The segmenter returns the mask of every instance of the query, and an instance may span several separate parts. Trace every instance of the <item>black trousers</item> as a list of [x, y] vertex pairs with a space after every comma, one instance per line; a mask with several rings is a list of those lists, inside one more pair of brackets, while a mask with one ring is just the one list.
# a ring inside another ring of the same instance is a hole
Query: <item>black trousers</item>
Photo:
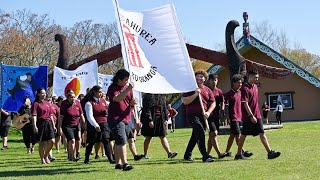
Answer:
[[206, 150], [205, 135], [205, 128], [203, 116], [204, 115], [200, 114], [198, 115], [194, 115], [188, 116], [190, 123], [192, 127], [192, 134], [188, 144], [185, 152], [184, 157], [187, 158], [192, 156], [192, 152], [196, 144], [198, 144], [198, 147], [203, 157], [201, 158], [204, 160], [206, 160], [208, 158], [208, 154]]
[[107, 123], [99, 123], [99, 124], [101, 131], [102, 132], [96, 132], [95, 128], [89, 123], [87, 123], [87, 138], [88, 146], [87, 144], [85, 156], [86, 160], [89, 160], [89, 157], [94, 145], [98, 142], [102, 142], [103, 143], [106, 155], [110, 163], [111, 162], [113, 161], [112, 153], [110, 145], [110, 131]]
[[277, 111], [276, 114], [276, 119], [278, 124], [281, 124], [281, 112]]
[[30, 148], [30, 143], [32, 143], [32, 145], [35, 145], [37, 137], [36, 136], [33, 131], [32, 125], [29, 123], [27, 123], [22, 129], [23, 136], [23, 140], [26, 147], [26, 148]]

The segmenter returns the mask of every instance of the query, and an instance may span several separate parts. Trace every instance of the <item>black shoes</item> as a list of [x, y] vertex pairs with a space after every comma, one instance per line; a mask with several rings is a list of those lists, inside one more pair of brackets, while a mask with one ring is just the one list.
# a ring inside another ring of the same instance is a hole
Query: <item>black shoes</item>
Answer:
[[91, 164], [91, 161], [90, 163], [89, 158], [85, 158], [84, 163], [85, 164]]
[[98, 154], [97, 156], [96, 154], [95, 159], [100, 160], [100, 156]]
[[243, 154], [244, 157], [248, 158], [252, 156], [253, 154], [253, 153], [248, 151], [244, 151]]
[[168, 158], [172, 158], [176, 157], [178, 153], [176, 152], [169, 152], [168, 154]]
[[247, 158], [242, 154], [236, 154], [234, 160], [244, 160]]
[[[254, 153], [247, 151], [245, 151], [241, 154], [236, 154], [234, 160], [244, 160], [252, 156], [253, 154]], [[230, 154], [231, 156], [231, 153]]]
[[80, 153], [76, 153], [76, 159], [79, 159], [77, 160], [81, 159]]
[[134, 160], [136, 161], [140, 160], [146, 156], [141, 154], [139, 155], [134, 155]]
[[186, 157], [186, 155], [183, 159], [187, 161], [193, 161], [195, 160], [191, 157]]
[[268, 155], [268, 159], [274, 159], [280, 156], [282, 154], [279, 152], [277, 152], [273, 150], [272, 150], [268, 153], [267, 157]]
[[226, 156], [227, 157], [231, 157], [232, 155], [232, 153], [230, 152], [225, 152]]
[[115, 164], [115, 160], [109, 160], [110, 165], [111, 164]]
[[133, 166], [132, 166], [128, 164], [124, 164], [122, 168], [124, 172], [125, 171], [129, 171], [133, 169]]
[[129, 171], [133, 169], [133, 166], [132, 166], [128, 164], [120, 165], [121, 164], [116, 164], [115, 166], [115, 170], [116, 169], [122, 170], [121, 169], [124, 171]]
[[3, 150], [7, 150], [9, 148], [6, 146], [4, 146], [0, 149]]
[[217, 157], [220, 159], [223, 159], [221, 158], [227, 157], [227, 153], [225, 152], [221, 154]]
[[207, 157], [206, 159], [202, 159], [203, 162], [206, 163], [214, 162], [215, 160], [215, 159], [211, 157]]
[[51, 162], [52, 162], [56, 160], [56, 158], [54, 157], [49, 156], [50, 163]]
[[124, 167], [122, 165], [118, 164], [116, 164], [115, 167], [115, 169], [122, 169]]

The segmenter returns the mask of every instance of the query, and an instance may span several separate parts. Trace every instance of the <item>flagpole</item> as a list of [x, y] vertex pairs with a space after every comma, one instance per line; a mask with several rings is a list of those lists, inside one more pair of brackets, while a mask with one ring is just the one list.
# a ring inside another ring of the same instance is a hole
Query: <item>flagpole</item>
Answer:
[[208, 129], [208, 132], [210, 132], [209, 125], [206, 117], [205, 116], [205, 112], [203, 103], [201, 93], [199, 93], [198, 97], [199, 95], [199, 99], [202, 112], [204, 119], [205, 124], [207, 129]]
[[[119, 25], [119, 29], [121, 33], [120, 38], [122, 38], [123, 45], [122, 43], [121, 46], [125, 46], [123, 48], [125, 49], [125, 53], [122, 55], [126, 57], [125, 58], [123, 56], [123, 60], [124, 59], [127, 61], [127, 68], [130, 74], [129, 61], [128, 63], [127, 50], [125, 44], [125, 40], [123, 34], [124, 34], [122, 29], [120, 16], [119, 9], [119, 5], [118, 0], [114, 0], [114, 3], [116, 7], [116, 12], [118, 19]], [[130, 79], [131, 81], [131, 76], [129, 77]]]
[[[119, 29], [121, 33], [120, 37], [122, 40], [123, 44], [121, 44], [125, 50], [126, 51], [122, 54], [123, 56], [124, 61], [126, 61], [127, 67], [127, 69], [129, 73], [129, 80], [132, 84], [133, 81], [132, 80], [130, 68], [127, 54], [127, 50], [126, 48], [124, 36], [123, 29], [122, 29], [120, 16], [119, 9], [119, 5], [118, 0], [114, 0], [114, 3], [116, 7], [116, 11], [118, 19], [119, 27]], [[134, 118], [136, 123], [139, 124], [140, 122], [140, 120], [138, 114], [138, 108], [136, 103], [133, 108]], [[124, 57], [125, 55], [125, 59]], [[135, 98], [134, 96], [133, 98]], [[124, 64], [125, 66], [125, 63]]]

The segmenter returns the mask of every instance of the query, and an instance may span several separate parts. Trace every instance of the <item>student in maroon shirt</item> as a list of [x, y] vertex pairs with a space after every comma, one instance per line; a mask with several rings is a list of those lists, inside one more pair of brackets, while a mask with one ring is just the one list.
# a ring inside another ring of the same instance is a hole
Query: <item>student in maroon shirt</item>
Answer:
[[107, 116], [108, 116], [107, 108], [107, 104], [106, 100], [102, 98], [102, 89], [100, 86], [96, 85], [91, 88], [91, 89], [88, 95], [85, 100], [86, 101], [85, 105], [85, 109], [87, 120], [87, 142], [88, 144], [86, 148], [85, 158], [84, 163], [86, 164], [90, 164], [89, 157], [93, 147], [96, 143], [102, 142], [104, 146], [105, 152], [108, 159], [111, 164], [114, 164], [115, 162], [112, 157], [111, 149], [110, 144], [110, 129], [108, 125], [108, 120]]
[[270, 110], [269, 106], [268, 106], [267, 102], [264, 102], [263, 106], [262, 107], [263, 114], [263, 118], [267, 125], [269, 125], [268, 118], [268, 114]]
[[[230, 150], [232, 146], [234, 139], [238, 145], [241, 132], [240, 129], [240, 124], [242, 116], [241, 103], [241, 93], [240, 89], [242, 85], [243, 79], [241, 75], [240, 74], [236, 74], [232, 77], [231, 81], [233, 85], [232, 89], [225, 94], [225, 98], [228, 109], [227, 114], [227, 120], [229, 121], [230, 125], [230, 135], [228, 139], [226, 150], [225, 152], [226, 156], [231, 156], [231, 154]], [[242, 150], [243, 154], [245, 157], [249, 157], [253, 155], [252, 153], [248, 151]]]
[[[202, 162], [212, 162], [215, 160], [206, 152], [205, 141], [205, 119], [203, 118], [208, 118], [215, 107], [215, 101], [214, 96], [212, 92], [208, 87], [204, 85], [204, 83], [208, 75], [206, 71], [195, 71], [196, 80], [198, 87], [195, 91], [189, 92], [183, 94], [183, 102], [186, 107], [186, 114], [190, 123], [192, 127], [192, 134], [188, 144], [184, 155], [184, 159], [189, 161], [193, 161], [192, 156], [192, 152], [196, 144], [198, 144], [199, 149], [202, 155]], [[204, 115], [201, 107], [198, 95], [201, 95], [204, 109]]]
[[59, 129], [62, 128], [62, 130], [66, 137], [68, 142], [68, 157], [69, 161], [78, 161], [80, 156], [76, 156], [76, 141], [79, 146], [80, 142], [80, 121], [84, 122], [81, 124], [84, 124], [85, 119], [84, 121], [83, 111], [79, 101], [76, 100], [76, 97], [74, 92], [73, 91], [69, 91], [67, 95], [67, 99], [61, 102], [61, 110], [59, 118], [59, 126], [58, 124]]
[[115, 145], [114, 147], [116, 164], [114, 169], [122, 169], [123, 171], [127, 171], [133, 169], [133, 167], [127, 163], [127, 158], [126, 145], [131, 128], [130, 128], [129, 124], [131, 112], [131, 108], [137, 103], [132, 93], [133, 86], [132, 82], [127, 85], [130, 73], [124, 69], [120, 69], [115, 75], [112, 83], [109, 87], [107, 92], [107, 96], [109, 97], [110, 102], [108, 112], [109, 124], [113, 137], [115, 140]]
[[170, 105], [172, 104], [168, 104], [168, 111], [169, 119], [170, 117], [172, 122], [171, 126], [169, 126], [171, 134], [172, 133], [176, 132], [175, 131], [175, 118], [178, 114], [178, 112]]
[[216, 105], [214, 109], [210, 115], [208, 119], [209, 128], [210, 130], [208, 142], [208, 153], [209, 155], [213, 146], [218, 156], [218, 158], [223, 158], [227, 155], [226, 154], [221, 152], [219, 147], [218, 140], [218, 133], [220, 124], [220, 117], [224, 115], [224, 98], [222, 90], [217, 87], [218, 79], [218, 75], [216, 74], [210, 74], [208, 80], [207, 85], [212, 91], [215, 99]]
[[45, 89], [41, 88], [39, 88], [36, 93], [36, 97], [31, 109], [31, 113], [33, 117], [33, 128], [35, 133], [38, 134], [39, 140], [39, 152], [41, 163], [44, 164], [50, 163], [49, 156], [49, 154], [52, 148], [54, 141], [55, 141], [54, 136], [54, 132], [56, 131], [56, 127], [54, 126], [53, 115], [51, 110], [51, 106], [49, 102], [45, 101], [46, 93]]
[[[63, 147], [65, 153], [69, 152], [67, 150], [67, 146], [68, 144], [65, 136], [64, 133], [63, 133], [61, 128], [56, 130], [60, 132], [58, 132], [56, 134], [56, 139], [55, 137], [56, 142], [55, 145], [60, 148], [56, 148], [59, 149], [59, 153], [60, 151], [61, 142], [64, 142], [62, 143], [64, 147], [64, 149]], [[62, 101], [66, 99], [65, 98], [64, 96], [59, 96], [57, 99], [56, 104], [59, 108], [60, 109]], [[60, 137], [58, 134], [60, 133]]]
[[245, 159], [242, 152], [242, 148], [244, 144], [245, 139], [247, 135], [251, 135], [255, 136], [259, 135], [261, 141], [265, 148], [268, 153], [267, 155], [268, 159], [273, 159], [279, 157], [281, 153], [271, 150], [270, 146], [264, 131], [260, 112], [258, 102], [258, 88], [256, 84], [258, 82], [259, 76], [258, 71], [253, 69], [248, 72], [248, 81], [242, 86], [241, 90], [242, 112], [243, 127], [238, 146], [238, 151], [235, 157], [235, 160], [240, 159]]
[[[58, 143], [57, 142], [57, 137], [56, 139], [58, 132], [59, 134], [58, 121], [57, 123], [58, 119], [59, 116], [60, 112], [60, 111], [59, 107], [55, 104], [53, 103], [52, 98], [50, 95], [46, 95], [45, 101], [46, 100], [51, 106], [51, 112], [53, 116], [52, 115], [54, 124], [55, 128], [56, 126], [57, 131], [55, 133], [55, 142], [54, 144]], [[51, 150], [49, 155], [49, 159], [51, 162], [55, 160], [56, 159], [53, 155]]]

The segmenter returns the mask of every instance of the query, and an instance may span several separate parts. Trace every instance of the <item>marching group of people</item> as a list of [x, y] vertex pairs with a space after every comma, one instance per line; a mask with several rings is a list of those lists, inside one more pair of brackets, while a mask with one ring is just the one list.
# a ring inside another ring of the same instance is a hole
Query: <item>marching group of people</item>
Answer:
[[[121, 68], [115, 75], [112, 83], [105, 95], [101, 87], [97, 85], [91, 88], [86, 95], [80, 95], [77, 101], [75, 92], [69, 89], [66, 93], [66, 100], [62, 97], [48, 97], [44, 88], [37, 89], [35, 101], [31, 104], [30, 98], [26, 97], [23, 106], [18, 110], [19, 115], [30, 114], [30, 123], [26, 123], [22, 129], [24, 142], [28, 153], [35, 153], [34, 145], [39, 141], [39, 156], [42, 164], [47, 164], [55, 160], [52, 154], [53, 144], [58, 154], [60, 150], [60, 142], [63, 142], [69, 161], [80, 161], [80, 145], [86, 147], [84, 160], [84, 164], [90, 164], [90, 157], [94, 146], [96, 150], [95, 159], [99, 158], [97, 150], [101, 147], [103, 153], [111, 164], [115, 164], [115, 169], [120, 169], [126, 171], [133, 169], [127, 160], [126, 144], [129, 143], [129, 148], [135, 160], [148, 159], [148, 151], [152, 137], [159, 137], [162, 145], [169, 158], [177, 157], [177, 152], [171, 150], [166, 136], [168, 129], [168, 119], [171, 123], [170, 131], [175, 132], [174, 119], [178, 112], [166, 103], [165, 97], [160, 94], [143, 94], [142, 107], [140, 114], [136, 106], [138, 100], [133, 97], [133, 84], [128, 82], [130, 73]], [[243, 84], [243, 77], [238, 74], [232, 77], [232, 89], [225, 94], [217, 87], [218, 75], [208, 74], [204, 71], [196, 71], [195, 76], [198, 87], [195, 91], [183, 93], [183, 103], [186, 107], [186, 116], [192, 128], [192, 134], [183, 157], [186, 161], [193, 161], [192, 152], [197, 143], [202, 156], [202, 162], [212, 162], [216, 160], [210, 154], [213, 146], [219, 159], [231, 155], [230, 150], [234, 140], [237, 144], [238, 150], [234, 159], [246, 159], [254, 154], [243, 149], [246, 136], [251, 135], [255, 136], [259, 135], [260, 139], [266, 150], [268, 159], [277, 158], [281, 154], [271, 149], [263, 128], [263, 123], [258, 104], [258, 89], [256, 85], [259, 75], [257, 71], [251, 69], [248, 73], [248, 81]], [[220, 150], [218, 142], [219, 122], [223, 117], [227, 117], [230, 127], [230, 134], [225, 152]], [[141, 129], [141, 133], [144, 137], [143, 154], [138, 154], [135, 145], [136, 128]], [[210, 130], [206, 149], [205, 134], [206, 128]], [[6, 118], [10, 114], [1, 109], [2, 118]], [[1, 133], [2, 138], [8, 134]], [[7, 144], [3, 144], [3, 148], [7, 148]], [[242, 123], [243, 129], [239, 129]], [[4, 130], [0, 132], [9, 132]]]
[[[266, 150], [268, 159], [273, 159], [279, 157], [281, 153], [271, 149], [263, 128], [263, 123], [258, 104], [258, 89], [256, 84], [259, 77], [258, 71], [254, 70], [249, 70], [247, 77], [248, 81], [243, 84], [243, 77], [239, 74], [235, 74], [231, 79], [232, 89], [223, 95], [222, 91], [217, 86], [219, 76], [210, 74], [209, 77], [206, 71], [199, 71], [195, 72], [196, 80], [198, 86], [197, 90], [183, 94], [183, 102], [186, 107], [186, 111], [187, 117], [192, 128], [192, 134], [184, 154], [184, 160], [193, 161], [192, 152], [196, 144], [197, 144], [202, 155], [202, 162], [212, 162], [216, 160], [209, 154], [213, 146], [219, 158], [223, 158], [227, 156], [231, 156], [230, 150], [234, 140], [235, 140], [238, 146], [238, 149], [234, 159], [236, 160], [250, 158], [253, 154], [252, 152], [244, 150], [244, 143], [247, 135], [255, 136], [259, 135], [260, 139]], [[226, 114], [229, 124], [230, 122], [230, 134], [225, 152], [221, 152], [219, 147], [217, 138], [219, 129], [219, 119]], [[209, 130], [209, 135], [208, 146], [206, 150], [205, 137], [205, 131], [207, 127]], [[242, 123], [242, 130], [239, 128]], [[207, 80], [207, 86], [204, 84]]]

